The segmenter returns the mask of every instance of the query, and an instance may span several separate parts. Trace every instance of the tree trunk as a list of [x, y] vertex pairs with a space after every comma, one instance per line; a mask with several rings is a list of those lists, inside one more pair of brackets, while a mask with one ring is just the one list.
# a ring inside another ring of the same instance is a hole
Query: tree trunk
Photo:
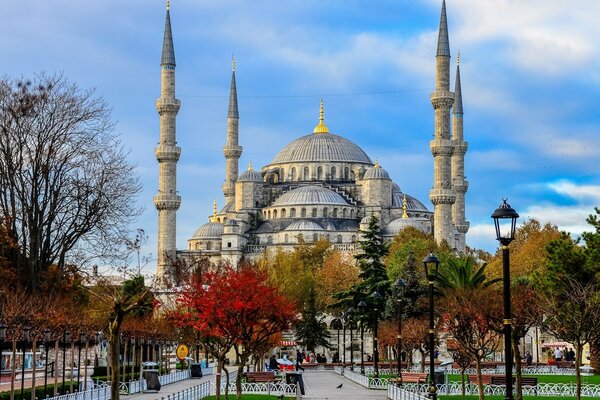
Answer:
[[12, 362], [11, 375], [10, 396], [10, 400], [14, 400], [15, 379], [16, 375], [16, 338], [13, 338], [12, 343]]
[[479, 392], [478, 396], [480, 400], [484, 400], [484, 391], [482, 379], [481, 364], [481, 360], [478, 356], [476, 359], [476, 363], [477, 383]]
[[73, 370], [74, 366], [75, 354], [74, 348], [75, 342], [73, 341], [72, 340], [71, 345], [70, 351], [71, 359], [69, 365], [70, 374], [69, 387], [69, 392], [72, 393], [74, 392], [73, 388], [74, 378]]
[[425, 372], [426, 352], [421, 348], [419, 348], [419, 351], [421, 355], [421, 371], [419, 372], [423, 373]]
[[[596, 373], [600, 372], [600, 340], [594, 340], [596, 341], [592, 341], [589, 343], [590, 353], [590, 363]], [[583, 360], [579, 355], [580, 354], [578, 351], [578, 357], [581, 363]]]
[[221, 387], [222, 371], [224, 363], [220, 358], [217, 363], [217, 367], [215, 379], [215, 390], [216, 400], [220, 400], [221, 396]]
[[54, 374], [54, 392], [53, 396], [56, 397], [58, 394], [58, 367], [57, 369], [58, 364], [59, 344], [59, 340], [58, 337], [55, 341], [54, 348], [54, 362], [53, 366]]
[[37, 369], [36, 347], [36, 340], [34, 339], [32, 343], [32, 371], [31, 400], [35, 400], [36, 375]]
[[580, 369], [581, 361], [583, 346], [580, 342], [576, 342], [576, 349], [577, 349], [575, 361], [576, 377], [576, 400], [580, 400], [581, 398], [581, 374]]
[[118, 314], [109, 324], [109, 356], [112, 367], [110, 372], [111, 386], [111, 400], [120, 400], [120, 394], [119, 387], [120, 381], [120, 370], [119, 366], [120, 344], [120, 332], [121, 324], [123, 320], [123, 315]]
[[519, 340], [516, 336], [512, 336], [512, 344], [514, 359], [516, 382], [517, 395], [516, 398], [518, 400], [523, 400], [522, 383], [521, 358], [520, 350], [518, 344], [519, 344]]
[[245, 364], [244, 360], [240, 359], [240, 363], [239, 363], [237, 368], [238, 372], [236, 378], [236, 398], [237, 400], [241, 400], [242, 396], [242, 380], [243, 372]]
[[225, 371], [225, 400], [228, 400], [229, 392], [229, 383], [230, 385], [229, 373], [228, 369], [223, 364], [223, 371]]
[[461, 391], [463, 400], [466, 394], [465, 376], [465, 372], [466, 368], [462, 366], [460, 375], [461, 377]]

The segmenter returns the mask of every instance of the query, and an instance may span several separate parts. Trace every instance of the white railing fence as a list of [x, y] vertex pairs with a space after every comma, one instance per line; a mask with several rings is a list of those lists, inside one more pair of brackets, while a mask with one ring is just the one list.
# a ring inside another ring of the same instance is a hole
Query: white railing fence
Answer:
[[85, 390], [79, 391], [72, 393], [61, 395], [54, 397], [46, 397], [46, 400], [110, 400], [111, 395], [110, 392], [110, 385], [103, 382], [100, 385], [96, 385], [92, 388]]
[[390, 384], [387, 388], [388, 394], [388, 399], [395, 400], [427, 400], [428, 398], [426, 394], [425, 395], [415, 392], [410, 391], [403, 387], [400, 387], [396, 385]]
[[160, 397], [161, 400], [199, 400], [214, 394], [214, 385], [211, 384], [211, 382], [205, 382], [195, 386], [175, 393], [171, 395], [167, 395], [166, 397]]

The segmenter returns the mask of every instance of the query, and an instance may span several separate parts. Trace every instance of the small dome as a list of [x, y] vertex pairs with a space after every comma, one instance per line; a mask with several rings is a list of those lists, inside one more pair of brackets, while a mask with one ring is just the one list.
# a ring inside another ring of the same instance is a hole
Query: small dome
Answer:
[[281, 195], [272, 205], [273, 207], [300, 205], [338, 205], [347, 206], [348, 204], [344, 198], [338, 193], [323, 187], [310, 185], [312, 186], [303, 186], [287, 192]]
[[296, 221], [290, 224], [285, 230], [288, 231], [323, 231], [324, 229], [317, 223], [313, 221], [307, 220], [299, 220], [301, 221]]
[[240, 182], [261, 182], [263, 181], [262, 176], [260, 172], [252, 169], [249, 169], [241, 173], [238, 178], [239, 183]]
[[400, 187], [397, 183], [393, 182], [392, 185], [392, 193], [401, 193], [401, 191]]
[[224, 232], [224, 225], [220, 223], [214, 222], [210, 222], [203, 225], [196, 230], [192, 236], [192, 239], [220, 239]]
[[403, 208], [403, 197], [406, 196], [407, 204], [407, 211], [412, 212], [430, 212], [425, 205], [415, 198], [407, 194], [400, 192], [393, 192], [392, 199], [392, 207], [397, 208]]
[[388, 235], [395, 235], [404, 229], [408, 227], [412, 227], [417, 229], [423, 232], [427, 232], [425, 228], [418, 220], [411, 218], [400, 218], [395, 220], [394, 220], [387, 226], [385, 230]]
[[363, 177], [363, 179], [383, 179], [390, 180], [390, 177], [387, 171], [380, 167], [378, 163], [376, 163], [375, 166], [368, 168]]

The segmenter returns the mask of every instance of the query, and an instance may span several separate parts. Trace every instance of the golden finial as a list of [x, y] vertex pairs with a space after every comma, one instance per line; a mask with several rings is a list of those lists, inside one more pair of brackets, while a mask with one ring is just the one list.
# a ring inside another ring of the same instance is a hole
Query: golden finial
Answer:
[[404, 194], [403, 199], [403, 204], [402, 209], [403, 207], [403, 213], [402, 218], [409, 218], [409, 217], [407, 213], [407, 205], [406, 194]]
[[376, 162], [374, 166], [377, 170], [378, 169], [380, 168], [380, 164], [379, 163], [378, 158], [376, 158]]
[[457, 65], [460, 65], [460, 51], [459, 49], [457, 56]]
[[236, 70], [236, 62], [235, 57], [232, 53], [232, 71], [235, 72]]
[[320, 104], [319, 121], [318, 125], [314, 128], [313, 133], [318, 134], [325, 133], [329, 133], [329, 129], [327, 127], [324, 123], [324, 104], [323, 99], [321, 99]]
[[251, 161], [249, 161], [248, 171], [253, 171], [253, 166]]
[[170, 0], [167, 0], [166, 3], [166, 9], [169, 10], [170, 10]]
[[217, 222], [217, 203], [216, 198], [213, 202], [213, 215], [210, 220], [210, 222]]

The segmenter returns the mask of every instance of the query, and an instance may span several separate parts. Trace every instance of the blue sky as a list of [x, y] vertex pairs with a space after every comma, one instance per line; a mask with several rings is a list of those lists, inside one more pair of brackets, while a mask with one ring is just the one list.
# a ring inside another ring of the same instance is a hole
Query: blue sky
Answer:
[[[432, 185], [433, 168], [429, 144], [433, 130], [433, 113], [429, 99], [434, 84], [436, 39], [441, 0], [362, 1], [272, 0], [238, 1], [172, 0], [171, 10], [177, 65], [177, 96], [183, 104], [177, 120], [177, 140], [183, 151], [178, 167], [178, 189], [183, 201], [178, 217], [178, 245], [181, 249], [196, 228], [207, 221], [215, 197], [222, 207], [223, 155], [232, 53], [236, 56], [240, 116], [241, 172], [251, 160], [255, 167], [267, 164], [289, 141], [311, 132], [317, 121], [320, 97], [325, 100], [326, 122], [331, 131], [352, 140], [386, 168], [396, 183], [430, 207], [428, 192]], [[460, 48], [466, 138], [469, 142], [465, 171], [471, 187], [467, 193], [468, 245], [493, 251], [496, 246], [489, 216], [505, 196], [522, 217], [552, 222], [574, 234], [586, 229], [585, 217], [600, 203], [600, 113], [596, 110], [600, 99], [600, 30], [600, 3], [583, 0], [447, 0], [452, 62]], [[143, 253], [156, 255], [156, 211], [151, 201], [157, 186], [157, 166], [153, 151], [158, 139], [158, 117], [153, 104], [159, 94], [160, 60], [165, 10], [163, 0], [52, 0], [24, 0], [0, 3], [4, 18], [0, 28], [0, 71], [6, 75], [30, 77], [37, 72], [61, 72], [84, 88], [93, 88], [112, 106], [117, 128], [142, 179], [143, 191], [138, 200], [145, 211], [133, 229], [141, 227], [150, 235]]]

